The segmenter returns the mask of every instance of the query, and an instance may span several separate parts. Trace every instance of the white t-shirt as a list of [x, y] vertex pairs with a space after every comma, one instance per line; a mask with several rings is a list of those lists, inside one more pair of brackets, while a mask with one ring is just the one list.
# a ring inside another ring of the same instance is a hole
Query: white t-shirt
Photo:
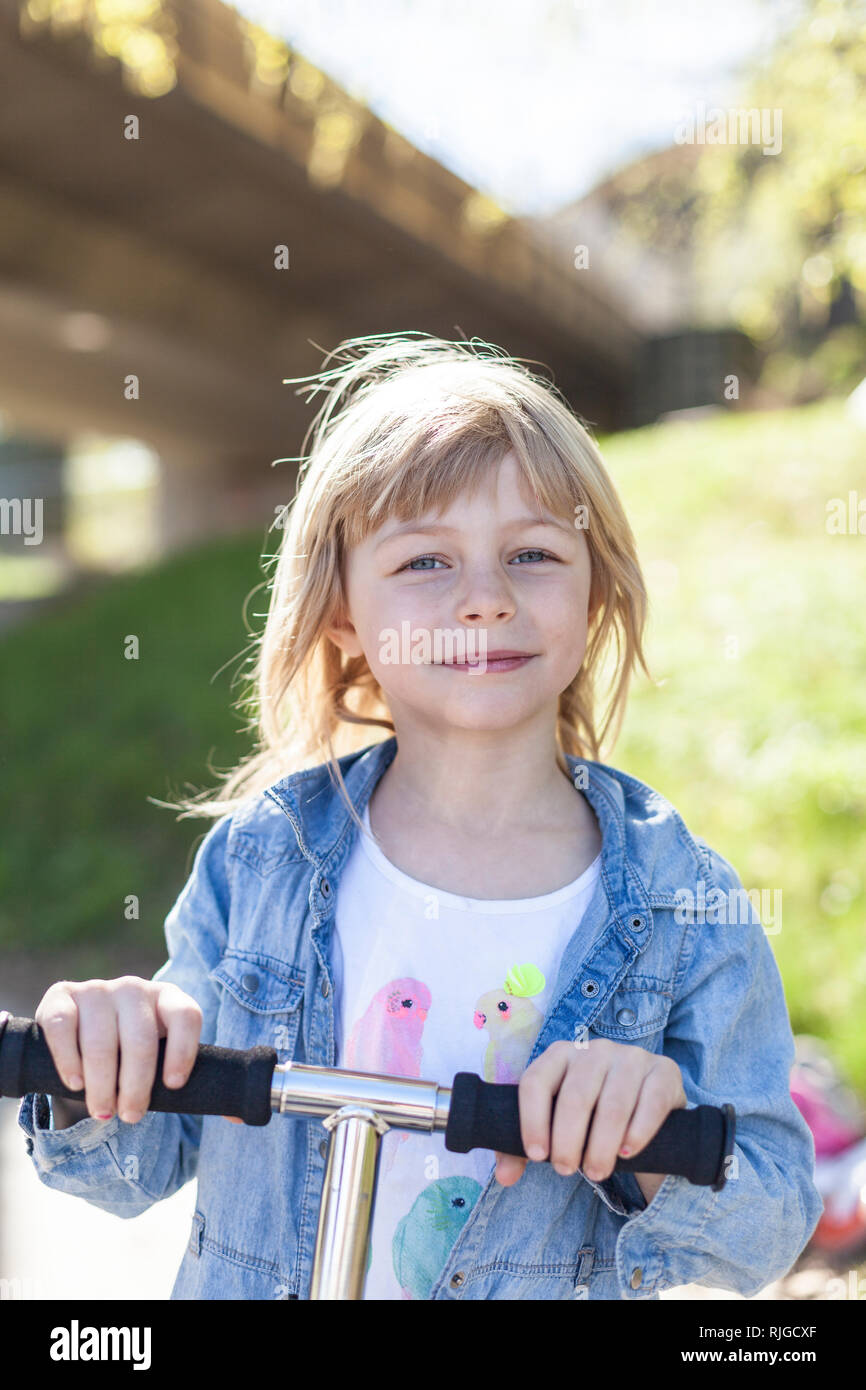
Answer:
[[[332, 963], [337, 997], [337, 1066], [358, 1071], [417, 1077], [449, 1087], [458, 1071], [472, 1071], [487, 1081], [516, 1084], [525, 1067], [550, 1002], [562, 953], [588, 905], [600, 872], [601, 855], [575, 881], [553, 892], [532, 898], [497, 900], [467, 898], [430, 887], [397, 869], [370, 838], [369, 811], [362, 817], [367, 835], [358, 836], [343, 872], [337, 896]], [[488, 1149], [458, 1155], [445, 1149], [444, 1135], [390, 1130], [382, 1138], [365, 1299], [426, 1299], [488, 1176], [496, 1155]]]

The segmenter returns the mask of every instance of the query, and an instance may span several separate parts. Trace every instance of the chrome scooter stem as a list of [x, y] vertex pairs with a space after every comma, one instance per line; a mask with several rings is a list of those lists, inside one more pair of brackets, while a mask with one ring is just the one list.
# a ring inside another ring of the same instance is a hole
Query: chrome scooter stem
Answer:
[[388, 1127], [375, 1111], [346, 1105], [322, 1121], [330, 1133], [325, 1179], [320, 1206], [310, 1294], [311, 1300], [359, 1300], [363, 1298], [367, 1253], [375, 1203], [381, 1140]]
[[284, 1114], [321, 1115], [330, 1137], [314, 1255], [310, 1300], [362, 1300], [370, 1235], [375, 1205], [381, 1140], [391, 1125], [429, 1132], [446, 1130], [452, 1090], [427, 1081], [331, 1069], [292, 1062], [275, 1066], [271, 1090], [272, 1110]]

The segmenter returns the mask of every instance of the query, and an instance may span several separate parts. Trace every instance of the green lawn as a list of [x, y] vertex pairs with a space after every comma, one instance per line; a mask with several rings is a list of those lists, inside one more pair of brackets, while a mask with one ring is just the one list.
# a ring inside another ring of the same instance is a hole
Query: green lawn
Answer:
[[[636, 532], [652, 599], [647, 656], [657, 684], [636, 680], [622, 737], [608, 759], [653, 785], [677, 806], [689, 826], [734, 863], [746, 888], [782, 893], [782, 928], [769, 937], [782, 971], [795, 1030], [814, 1032], [832, 1041], [855, 1084], [866, 1090], [863, 812], [866, 805], [866, 625], [863, 621], [866, 537], [826, 533], [826, 501], [854, 490], [866, 498], [866, 440], [833, 401], [797, 410], [655, 426], [599, 441]], [[181, 821], [147, 801], [186, 787], [214, 785], [207, 763], [225, 770], [244, 750], [232, 681], [249, 638], [241, 617], [243, 600], [260, 580], [260, 535], [210, 544], [145, 574], [117, 580], [0, 640], [0, 706], [4, 713], [0, 839], [0, 949], [49, 948], [78, 941], [127, 941], [161, 947], [163, 920], [188, 874], [192, 848], [211, 822]], [[140, 921], [126, 920], [123, 900], [132, 893], [140, 898]], [[140, 660], [123, 659], [124, 637], [139, 636]], [[261, 590], [250, 605], [251, 615], [263, 612], [267, 596]]]
[[[164, 918], [182, 886], [195, 844], [211, 822], [184, 820], [148, 801], [149, 796], [170, 800], [174, 794], [216, 784], [207, 767], [224, 770], [243, 753], [242, 716], [230, 706], [243, 693], [236, 679], [249, 638], [242, 617], [244, 599], [264, 577], [258, 567], [260, 536], [211, 543], [148, 572], [114, 579], [90, 594], [8, 634], [0, 644], [0, 701], [5, 723], [0, 765], [3, 781], [0, 841], [0, 949], [45, 947], [100, 940], [160, 946]], [[140, 900], [140, 919], [127, 920], [124, 900], [134, 893]], [[139, 659], [125, 659], [125, 641], [132, 634], [139, 639]], [[266, 597], [261, 590], [249, 604], [250, 614], [263, 611]]]
[[648, 660], [657, 684], [636, 680], [621, 738], [609, 759], [653, 785], [679, 809], [688, 825], [735, 864], [746, 889], [764, 889], [772, 911], [773, 889], [781, 892], [781, 930], [764, 918], [784, 981], [794, 1028], [829, 1038], [860, 1087], [866, 1090], [866, 932], [864, 924], [866, 773], [866, 536], [827, 534], [827, 500], [854, 491], [866, 499], [866, 441], [835, 400], [800, 409], [655, 426], [599, 441], [635, 531], [650, 593]]

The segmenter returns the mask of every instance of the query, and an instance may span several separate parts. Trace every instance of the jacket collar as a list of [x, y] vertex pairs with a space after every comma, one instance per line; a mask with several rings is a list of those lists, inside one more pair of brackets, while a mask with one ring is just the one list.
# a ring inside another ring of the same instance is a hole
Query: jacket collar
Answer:
[[[625, 793], [622, 782], [608, 765], [574, 755], [565, 754], [574, 779], [580, 768], [586, 768], [583, 790], [598, 819], [602, 837], [601, 875], [612, 915], [630, 934], [636, 925], [644, 943], [651, 933], [652, 917], [647, 889], [635, 861], [627, 852]], [[292, 822], [302, 851], [319, 872], [341, 845], [347, 850], [350, 835], [358, 833], [325, 763], [289, 775], [269, 787], [264, 794], [283, 810]], [[361, 817], [376, 785], [397, 753], [396, 734], [338, 759], [348, 795]]]

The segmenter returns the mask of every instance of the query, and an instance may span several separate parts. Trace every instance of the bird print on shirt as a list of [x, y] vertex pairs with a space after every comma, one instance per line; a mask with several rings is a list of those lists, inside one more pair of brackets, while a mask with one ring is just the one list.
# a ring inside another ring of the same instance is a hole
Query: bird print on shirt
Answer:
[[409, 977], [389, 981], [377, 991], [363, 1015], [355, 1022], [346, 1046], [346, 1067], [361, 1072], [420, 1077], [421, 1071], [423, 1026], [431, 1005], [431, 992], [424, 983]]
[[[421, 1077], [423, 1027], [431, 1005], [431, 992], [424, 983], [410, 976], [389, 981], [377, 991], [363, 1015], [355, 1022], [345, 1049], [345, 1068], [353, 1070], [397, 1076]], [[399, 1147], [410, 1137], [408, 1132], [390, 1131], [383, 1143], [384, 1168], [382, 1176], [386, 1177], [393, 1167]]]
[[545, 988], [545, 977], [537, 967], [529, 963], [509, 969], [503, 988], [486, 991], [477, 1001], [473, 1020], [476, 1027], [487, 1030], [489, 1041], [485, 1054], [483, 1075], [485, 1081], [500, 1084], [517, 1084], [525, 1068], [544, 1017], [528, 997], [540, 994]]
[[481, 1184], [471, 1177], [458, 1175], [430, 1182], [418, 1195], [408, 1213], [402, 1217], [396, 1228], [392, 1242], [392, 1255], [394, 1271], [404, 1299], [427, 1299], [457, 1238], [481, 1192]]

